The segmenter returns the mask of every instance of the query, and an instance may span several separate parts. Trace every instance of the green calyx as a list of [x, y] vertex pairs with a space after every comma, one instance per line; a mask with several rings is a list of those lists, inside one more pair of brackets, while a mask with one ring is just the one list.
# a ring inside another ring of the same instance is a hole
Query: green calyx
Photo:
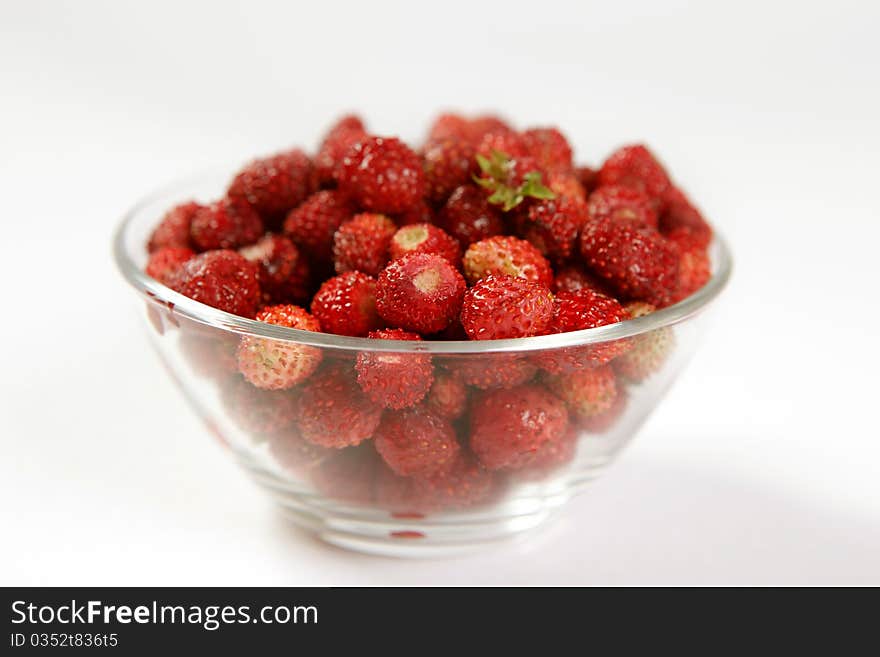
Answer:
[[552, 190], [543, 184], [541, 172], [535, 171], [526, 173], [520, 186], [514, 187], [509, 184], [514, 162], [510, 155], [493, 149], [490, 159], [477, 153], [476, 159], [483, 175], [473, 177], [476, 183], [493, 192], [488, 199], [490, 203], [501, 206], [503, 211], [507, 212], [519, 205], [525, 198], [548, 199], [553, 199], [557, 196]]

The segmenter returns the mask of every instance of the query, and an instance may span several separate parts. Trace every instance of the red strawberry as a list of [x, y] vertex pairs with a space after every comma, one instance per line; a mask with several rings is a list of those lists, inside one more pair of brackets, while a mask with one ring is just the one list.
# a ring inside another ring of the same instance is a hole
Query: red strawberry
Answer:
[[447, 259], [437, 254], [413, 253], [392, 262], [379, 275], [376, 290], [376, 307], [379, 314], [390, 325], [424, 334], [433, 333], [443, 330], [458, 316], [466, 287], [463, 277]]
[[329, 499], [336, 500], [350, 504], [364, 505], [374, 503], [377, 474], [385, 467], [371, 444], [361, 444], [347, 449], [332, 449], [329, 456], [323, 459], [311, 472], [311, 479], [316, 489]]
[[[363, 391], [376, 403], [388, 408], [399, 409], [415, 405], [425, 397], [433, 382], [433, 369], [431, 355], [422, 353], [400, 353], [380, 351], [367, 351], [358, 354], [356, 365], [358, 383]], [[421, 341], [419, 335], [399, 329], [386, 329], [368, 333], [370, 339], [385, 340]]]
[[656, 231], [638, 221], [606, 218], [589, 220], [583, 227], [580, 240], [580, 251], [590, 269], [606, 280], [621, 296], [631, 299], [642, 300], [660, 306], [667, 305], [672, 299], [678, 283], [678, 253], [676, 247], [667, 241]]
[[[554, 316], [550, 326], [550, 333], [560, 333], [588, 329], [624, 321], [630, 317], [618, 301], [593, 290], [586, 288], [575, 292], [561, 292], [556, 295]], [[619, 339], [601, 343], [594, 343], [576, 347], [569, 347], [539, 354], [536, 359], [544, 369], [551, 372], [567, 372], [590, 368], [605, 364], [626, 351], [631, 347], [630, 340]]]
[[609, 218], [613, 220], [620, 219], [633, 220], [656, 229], [658, 225], [658, 217], [655, 205], [649, 196], [637, 189], [620, 185], [607, 185], [599, 187], [590, 194], [587, 206], [590, 218], [597, 219]]
[[248, 204], [228, 199], [223, 199], [210, 205], [198, 209], [193, 216], [191, 224], [191, 240], [198, 250], [235, 249], [252, 243], [258, 240], [264, 231], [262, 219]]
[[148, 275], [162, 283], [167, 284], [172, 280], [174, 275], [184, 263], [195, 255], [195, 252], [188, 248], [184, 247], [164, 247], [152, 252], [148, 260], [145, 270]]
[[295, 245], [286, 237], [268, 233], [254, 244], [240, 249], [239, 253], [258, 267], [258, 278], [263, 295], [263, 301], [269, 305], [289, 302], [294, 296], [302, 298], [304, 290], [308, 288], [309, 267]]
[[527, 358], [519, 354], [511, 354], [502, 353], [494, 354], [488, 362], [486, 356], [472, 357], [461, 357], [447, 363], [447, 369], [464, 384], [484, 390], [504, 388], [513, 388], [526, 383], [533, 378], [537, 370], [534, 364]]
[[283, 227], [285, 233], [295, 243], [303, 249], [315, 263], [328, 263], [332, 261], [332, 252], [334, 236], [339, 227], [354, 216], [354, 209], [345, 195], [336, 190], [321, 190], [312, 195], [299, 206], [289, 213]]
[[267, 443], [270, 454], [286, 473], [298, 477], [302, 477], [321, 465], [323, 461], [332, 457], [337, 451], [315, 445], [304, 440], [295, 426], [291, 426], [285, 431], [268, 436]]
[[[616, 373], [625, 380], [636, 383], [641, 382], [658, 371], [666, 361], [675, 345], [675, 338], [671, 327], [665, 326], [639, 335], [632, 338], [632, 348], [628, 351], [614, 360], [613, 365]], [[654, 306], [640, 302], [627, 303], [626, 309], [632, 318], [642, 317], [657, 310]]]
[[228, 335], [224, 332], [217, 331], [216, 333], [206, 334], [198, 331], [182, 330], [180, 334], [179, 348], [185, 359], [195, 374], [206, 379], [218, 381], [229, 378], [233, 374], [239, 379], [235, 354], [238, 344], [238, 339], [234, 334]]
[[692, 234], [696, 243], [703, 248], [707, 248], [712, 239], [713, 233], [711, 228], [702, 216], [699, 210], [695, 207], [681, 190], [675, 187], [670, 187], [664, 197], [664, 209], [660, 217], [660, 230], [665, 234], [671, 234], [681, 229], [686, 230]]
[[289, 430], [296, 420], [297, 414], [294, 397], [285, 392], [260, 390], [237, 376], [221, 392], [221, 402], [226, 413], [241, 430], [258, 439], [280, 434]]
[[292, 149], [288, 151], [252, 161], [235, 176], [228, 189], [227, 195], [232, 200], [250, 205], [263, 219], [269, 225], [275, 227], [281, 222], [288, 211], [301, 203], [312, 192], [315, 185], [315, 175], [312, 163], [308, 156], [299, 149]]
[[311, 312], [318, 319], [323, 331], [339, 335], [364, 337], [371, 331], [381, 328], [382, 323], [376, 311], [376, 279], [361, 272], [352, 271], [326, 280], [313, 298], [311, 305]]
[[484, 394], [474, 406], [471, 422], [470, 446], [482, 464], [491, 470], [524, 467], [543, 445], [561, 440], [568, 430], [568, 415], [563, 403], [544, 389], [533, 385], [526, 385], [514, 389], [493, 391]]
[[612, 407], [617, 393], [617, 388], [613, 371], [610, 366], [605, 365], [597, 368], [587, 369], [549, 377], [546, 382], [549, 389], [556, 395], [563, 400], [572, 412], [580, 418], [587, 418], [599, 415]]
[[215, 250], [200, 254], [183, 263], [168, 283], [175, 291], [202, 303], [242, 317], [253, 318], [261, 296], [257, 275], [256, 267], [234, 251], [226, 250]]
[[563, 170], [569, 170], [573, 167], [572, 158], [572, 149], [564, 135], [555, 127], [547, 128], [532, 128], [522, 133], [522, 139], [526, 148], [526, 152], [534, 158], [542, 169], [546, 171]]
[[558, 197], [564, 197], [585, 203], [587, 199], [588, 193], [581, 181], [577, 173], [572, 171], [551, 171], [547, 177], [547, 185], [554, 194]]
[[371, 401], [358, 386], [350, 369], [340, 364], [315, 374], [304, 387], [296, 402], [298, 425], [303, 438], [312, 443], [326, 447], [341, 448], [359, 444], [372, 436], [381, 419], [382, 408]]
[[429, 141], [425, 147], [422, 155], [427, 197], [435, 203], [443, 203], [456, 188], [469, 182], [474, 162], [475, 149], [473, 145], [465, 139], [450, 137], [442, 139]]
[[442, 139], [451, 137], [464, 140], [476, 147], [487, 133], [513, 132], [512, 128], [500, 117], [489, 115], [478, 116], [470, 119], [457, 114], [447, 113], [439, 116], [434, 122], [429, 130], [428, 141]]
[[370, 211], [392, 214], [404, 212], [417, 203], [424, 194], [424, 176], [419, 156], [399, 139], [369, 136], [353, 146], [344, 157], [337, 171], [340, 188], [354, 198], [359, 205]]
[[609, 185], [621, 185], [635, 188], [645, 193], [652, 201], [658, 210], [662, 208], [664, 197], [671, 185], [668, 175], [663, 167], [650, 151], [644, 145], [632, 145], [623, 147], [614, 152], [605, 162], [598, 173], [598, 182], [600, 186]]
[[489, 275], [481, 280], [465, 294], [460, 321], [471, 340], [481, 340], [525, 337], [544, 334], [549, 329], [554, 313], [553, 297], [548, 288], [540, 283], [506, 275]]
[[588, 166], [581, 166], [576, 169], [576, 174], [582, 186], [587, 194], [591, 193], [597, 186], [598, 182], [598, 171]]
[[541, 254], [557, 262], [567, 260], [576, 249], [577, 237], [580, 229], [587, 217], [586, 203], [569, 196], [561, 196], [554, 200], [536, 201], [520, 207], [514, 216], [518, 234], [538, 249]]
[[540, 283], [546, 286], [552, 285], [553, 273], [550, 264], [537, 248], [527, 241], [511, 236], [495, 236], [472, 244], [468, 247], [463, 260], [465, 277], [472, 284], [489, 275], [507, 275]]
[[586, 288], [590, 289], [608, 296], [612, 296], [606, 284], [594, 275], [588, 272], [580, 265], [576, 264], [572, 264], [558, 270], [555, 277], [553, 290], [556, 292], [574, 292]]
[[584, 418], [576, 418], [576, 423], [578, 428], [590, 433], [605, 433], [615, 426], [620, 418], [627, 408], [629, 396], [625, 387], [618, 386], [616, 395], [612, 406], [607, 410], [599, 414]]
[[[321, 349], [292, 342], [268, 339], [245, 335], [241, 339], [237, 353], [238, 368], [247, 381], [256, 387], [268, 390], [279, 390], [291, 388], [305, 380], [316, 370], [322, 359]], [[256, 316], [256, 320], [279, 326], [307, 331], [320, 331], [320, 323], [302, 308], [290, 304], [271, 306], [263, 309]]]
[[336, 232], [334, 238], [333, 251], [335, 270], [339, 273], [356, 270], [374, 276], [380, 272], [388, 261], [388, 248], [391, 240], [397, 229], [393, 221], [384, 215], [371, 213], [362, 213], [343, 224]]
[[393, 236], [389, 246], [389, 253], [391, 260], [396, 260], [410, 253], [431, 253], [440, 255], [448, 260], [453, 266], [458, 266], [461, 258], [461, 251], [458, 241], [440, 228], [426, 223], [407, 225], [399, 228]]
[[487, 501], [497, 487], [492, 473], [481, 466], [475, 458], [459, 453], [449, 470], [432, 476], [402, 477], [396, 474], [389, 468], [381, 469], [376, 480], [377, 494], [377, 504], [398, 515], [426, 513], [470, 507]]
[[421, 224], [425, 223], [434, 225], [435, 221], [435, 214], [433, 209], [423, 198], [408, 210], [400, 214], [395, 215], [393, 218], [398, 226], [406, 226], [414, 224]]
[[[558, 469], [572, 461], [576, 455], [578, 431], [570, 424], [568, 430], [557, 440], [545, 442], [533, 453], [529, 453], [523, 457], [524, 464], [515, 472], [515, 480], [520, 481], [535, 481], [543, 479]], [[517, 468], [514, 463], [510, 468]]]
[[467, 406], [467, 391], [465, 385], [457, 378], [444, 371], [438, 371], [425, 400], [425, 406], [437, 414], [449, 420], [455, 420], [463, 414]]
[[396, 474], [403, 476], [430, 476], [448, 472], [454, 464], [460, 452], [460, 445], [456, 439], [454, 429], [448, 421], [423, 407], [418, 407], [399, 411], [386, 412], [375, 434], [375, 448], [386, 463]]
[[190, 233], [192, 220], [196, 213], [205, 206], [195, 202], [187, 202], [174, 207], [166, 213], [151, 235], [148, 244], [148, 252], [152, 253], [160, 249], [172, 247], [179, 248], [192, 248], [191, 234]]
[[[478, 152], [476, 159], [481, 173], [474, 181], [482, 187], [490, 203], [498, 206], [505, 212], [512, 210], [527, 198], [546, 199], [556, 198], [554, 192], [544, 184], [544, 173], [534, 159], [527, 155], [512, 155], [505, 151], [491, 150], [490, 154], [484, 155]], [[484, 144], [488, 141], [492, 135], [487, 135]]]
[[350, 148], [366, 136], [366, 131], [363, 122], [359, 117], [352, 115], [347, 115], [338, 120], [330, 129], [322, 141], [315, 159], [315, 167], [318, 180], [323, 185], [330, 185], [335, 183], [334, 174], [343, 158]]
[[679, 265], [678, 289], [674, 299], [681, 300], [692, 294], [704, 286], [711, 277], [711, 263], [708, 253], [702, 243], [701, 237], [686, 228], [680, 227], [668, 234], [667, 238], [677, 246], [680, 254]]
[[[477, 153], [487, 159], [491, 159], [494, 153], [500, 153], [511, 159], [517, 159], [525, 157], [531, 157], [526, 142], [521, 134], [508, 129], [497, 131], [490, 131], [484, 134], [477, 147]], [[538, 160], [532, 158], [536, 165]]]
[[489, 203], [482, 191], [473, 185], [464, 185], [457, 188], [450, 196], [438, 217], [438, 225], [457, 240], [465, 248], [474, 242], [497, 235], [501, 235], [504, 231], [504, 224], [497, 208]]

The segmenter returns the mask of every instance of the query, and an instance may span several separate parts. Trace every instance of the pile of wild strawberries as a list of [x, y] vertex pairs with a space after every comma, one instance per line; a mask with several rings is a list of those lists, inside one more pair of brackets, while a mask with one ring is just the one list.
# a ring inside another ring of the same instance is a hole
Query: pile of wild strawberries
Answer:
[[[568, 139], [555, 127], [517, 131], [499, 117], [443, 114], [433, 124], [423, 145], [415, 150], [397, 138], [371, 135], [357, 116], [345, 116], [330, 129], [313, 158], [297, 148], [249, 163], [232, 179], [224, 198], [207, 205], [189, 201], [170, 210], [149, 238], [146, 273], [181, 294], [239, 316], [301, 330], [392, 340], [481, 340], [528, 337], [592, 328], [647, 314], [691, 295], [709, 280], [711, 228], [648, 149], [640, 145], [620, 147], [597, 169], [575, 165]], [[672, 333], [662, 330], [632, 339], [522, 355], [498, 354], [447, 359], [437, 367], [430, 354], [364, 351], [348, 362], [315, 347], [248, 336], [207, 346], [201, 336], [189, 343], [197, 367], [230, 375], [223, 395], [227, 408], [250, 432], [268, 437], [277, 457], [297, 469], [306, 464], [317, 485], [338, 496], [397, 507], [450, 508], [488, 498], [499, 473], [543, 473], [571, 458], [580, 430], [602, 431], [621, 411], [627, 399], [623, 382], [638, 382], [658, 370], [672, 346]]]

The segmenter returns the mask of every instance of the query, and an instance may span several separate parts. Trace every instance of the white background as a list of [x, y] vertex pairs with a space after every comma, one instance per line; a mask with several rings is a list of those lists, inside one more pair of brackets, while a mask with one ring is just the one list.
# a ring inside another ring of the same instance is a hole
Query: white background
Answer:
[[[678, 584], [880, 583], [880, 447], [878, 381], [880, 91], [877, 2], [525, 3], [305, 3], [39, 2], [4, 3], [0, 12], [0, 256], [3, 361], [0, 385], [0, 584]], [[457, 560], [413, 562], [361, 556], [326, 547], [291, 527], [204, 432], [164, 373], [136, 323], [134, 297], [111, 266], [109, 239], [119, 216], [143, 194], [182, 175], [300, 143], [311, 147], [325, 126], [343, 110], [359, 109], [377, 132], [417, 138], [438, 109], [498, 109], [522, 125], [555, 122], [570, 135], [582, 162], [597, 163], [616, 145], [635, 139], [649, 142], [732, 242], [737, 268], [701, 352], [619, 463], [571, 506], [562, 519], [534, 540]]]

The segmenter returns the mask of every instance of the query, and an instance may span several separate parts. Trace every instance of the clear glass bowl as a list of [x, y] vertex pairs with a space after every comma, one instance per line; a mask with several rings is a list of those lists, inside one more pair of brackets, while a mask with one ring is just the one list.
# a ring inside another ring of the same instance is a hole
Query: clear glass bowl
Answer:
[[[280, 504], [292, 520], [330, 543], [361, 551], [400, 556], [430, 556], [461, 551], [537, 528], [614, 461], [664, 395], [695, 350], [704, 327], [705, 309], [726, 285], [732, 267], [727, 245], [717, 236], [712, 246], [713, 276], [704, 288], [681, 302], [646, 316], [613, 325], [570, 333], [512, 340], [421, 342], [380, 341], [287, 329], [238, 317], [196, 302], [171, 290], [144, 274], [147, 237], [167, 209], [185, 199], [210, 200], [221, 195], [229, 177], [215, 174], [166, 188], [139, 203], [125, 216], [115, 236], [114, 255], [120, 271], [139, 295], [148, 334], [179, 388], [214, 435], [265, 491]], [[444, 400], [452, 410], [463, 398], [467, 409], [451, 423], [463, 456], [450, 476], [398, 477], [381, 460], [370, 438], [344, 449], [322, 447], [302, 437], [335, 425], [357, 438], [369, 435], [383, 413], [366, 402], [357, 384], [355, 364], [359, 354], [394, 360], [405, 368], [408, 360], [431, 361], [436, 380], [446, 384]], [[287, 391], [262, 391], [248, 384], [236, 370], [235, 351], [243, 335], [273, 341], [275, 346], [310, 347], [322, 362], [309, 380]], [[607, 366], [614, 373], [613, 391], [599, 395], [600, 405], [577, 404], [579, 379], [569, 378], [561, 401], [549, 370], [580, 370], [600, 349], [630, 341], [651, 357], [627, 364], [616, 359]], [[555, 432], [537, 454], [527, 453], [504, 462], [508, 465], [492, 471], [478, 467], [470, 447], [473, 426], [496, 442], [528, 438], [528, 428], [541, 429], [544, 413], [551, 413]], [[509, 415], [484, 410], [503, 408], [510, 386], [528, 386], [542, 408], [516, 410], [527, 428], [509, 427]], [[338, 395], [345, 395], [357, 412], [342, 408]], [[568, 427], [561, 436], [560, 422]]]

